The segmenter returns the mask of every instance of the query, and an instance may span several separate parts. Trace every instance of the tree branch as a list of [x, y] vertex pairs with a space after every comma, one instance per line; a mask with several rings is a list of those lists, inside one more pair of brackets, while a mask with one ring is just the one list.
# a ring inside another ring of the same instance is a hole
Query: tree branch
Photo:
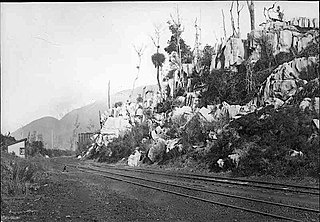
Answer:
[[152, 41], [156, 48], [157, 47], [158, 47], [153, 37], [151, 35], [150, 37]]

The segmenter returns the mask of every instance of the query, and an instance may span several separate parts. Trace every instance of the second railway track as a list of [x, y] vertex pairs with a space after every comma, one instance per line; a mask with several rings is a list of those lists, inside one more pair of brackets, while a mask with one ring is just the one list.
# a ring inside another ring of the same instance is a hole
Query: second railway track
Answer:
[[[180, 178], [196, 180], [207, 182], [226, 184], [236, 185], [243, 186], [252, 187], [264, 189], [281, 191], [288, 192], [300, 193], [319, 196], [319, 187], [302, 186], [291, 184], [276, 183], [272, 182], [258, 181], [242, 179], [234, 178], [230, 178], [207, 175], [193, 174], [185, 173], [167, 172], [156, 170], [137, 169], [127, 168], [122, 168], [110, 166], [103, 166], [106, 168], [113, 169], [121, 171], [128, 171], [146, 173], [150, 174], [167, 176], [172, 177], [180, 177]], [[93, 164], [93, 166], [98, 167], [102, 167], [99, 165]]]

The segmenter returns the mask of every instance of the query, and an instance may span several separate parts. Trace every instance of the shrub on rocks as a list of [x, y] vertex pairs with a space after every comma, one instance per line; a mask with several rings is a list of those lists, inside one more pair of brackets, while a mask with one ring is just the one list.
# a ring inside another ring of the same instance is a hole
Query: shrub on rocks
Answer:
[[118, 138], [113, 139], [113, 141], [108, 143], [108, 145], [101, 150], [96, 156], [98, 158], [98, 162], [109, 162], [109, 163], [118, 161], [129, 156], [133, 153], [136, 147], [138, 147], [142, 146], [142, 142], [143, 138], [148, 138], [149, 136], [149, 129], [148, 124], [144, 123], [142, 124], [138, 124], [134, 126], [131, 130], [127, 132], [123, 135], [118, 137]]
[[[313, 118], [315, 118], [316, 113], [302, 111], [296, 106], [291, 106], [276, 110], [267, 107], [255, 113], [249, 114], [230, 123], [227, 129], [220, 135], [208, 154], [204, 158], [209, 168], [214, 171], [220, 170], [216, 163], [218, 159], [225, 158], [230, 154], [235, 152], [235, 149], [242, 150], [246, 149], [247, 154], [240, 158], [238, 167], [231, 165], [224, 170], [232, 170], [232, 173], [237, 176], [260, 175], [285, 176], [315, 176], [319, 175], [320, 167], [318, 159], [319, 153], [318, 143], [319, 141], [319, 132], [313, 125]], [[290, 156], [290, 150], [302, 151], [303, 156]]]

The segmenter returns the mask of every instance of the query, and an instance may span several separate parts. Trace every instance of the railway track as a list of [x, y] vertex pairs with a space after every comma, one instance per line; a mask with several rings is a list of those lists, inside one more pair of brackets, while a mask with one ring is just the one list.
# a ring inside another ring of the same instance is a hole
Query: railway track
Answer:
[[[104, 166], [102, 167], [122, 171], [135, 172], [146, 173], [156, 175], [160, 175], [172, 177], [178, 177], [184, 179], [188, 179], [197, 181], [201, 181], [213, 183], [228, 184], [241, 186], [252, 187], [271, 190], [300, 193], [319, 196], [319, 187], [302, 186], [290, 184], [278, 183], [261, 181], [251, 180], [232, 178], [221, 177], [208, 175], [193, 174], [187, 173], [167, 172], [156, 170], [137, 169], [127, 168], [122, 168], [111, 166]], [[92, 164], [93, 166], [101, 168], [101, 165]]]
[[[231, 208], [246, 211], [252, 213], [261, 215], [282, 220], [291, 221], [310, 221], [308, 220], [303, 220], [290, 217], [284, 215], [280, 215], [266, 212], [254, 209], [247, 208], [231, 204], [221, 202], [213, 201], [212, 198], [207, 198], [208, 195], [222, 196], [225, 198], [239, 199], [242, 201], [249, 201], [253, 203], [264, 204], [274, 207], [284, 208], [295, 211], [292, 215], [302, 215], [306, 213], [311, 214], [311, 217], [314, 218], [318, 217], [320, 212], [318, 209], [309, 208], [286, 204], [262, 200], [260, 199], [251, 198], [219, 192], [214, 191], [210, 190], [197, 188], [189, 186], [151, 179], [144, 178], [125, 174], [116, 172], [119, 169], [108, 168], [110, 169], [103, 169], [95, 167], [86, 167], [78, 165], [69, 165], [70, 167], [74, 167], [81, 171], [89, 173], [93, 173], [110, 179], [124, 182], [138, 186], [160, 191], [204, 202]], [[191, 195], [184, 193], [188, 191], [195, 192], [199, 194], [206, 195], [206, 198], [196, 195]], [[163, 188], [159, 188], [159, 185], [168, 187], [165, 189]], [[175, 191], [174, 188], [179, 189], [179, 192]], [[154, 184], [152, 185], [145, 184], [148, 183]], [[128, 173], [130, 170], [125, 171]], [[142, 180], [145, 183], [141, 183]], [[181, 190], [185, 190], [182, 193]]]

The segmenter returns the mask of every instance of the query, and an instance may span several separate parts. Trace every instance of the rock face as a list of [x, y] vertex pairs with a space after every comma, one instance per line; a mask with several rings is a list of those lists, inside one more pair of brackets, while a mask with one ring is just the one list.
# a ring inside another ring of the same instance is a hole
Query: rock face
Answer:
[[[248, 34], [248, 46], [250, 50], [255, 50], [259, 55], [260, 51], [258, 46], [263, 42], [265, 42], [271, 46], [274, 56], [282, 52], [289, 52], [293, 50], [299, 53], [307, 47], [311, 43], [316, 43], [316, 39], [319, 35], [319, 30], [312, 25], [311, 27], [309, 24], [311, 22], [307, 22], [298, 22], [302, 24], [297, 24], [294, 22], [271, 22], [264, 26], [264, 29], [260, 30], [254, 30]], [[313, 21], [313, 19], [303, 18], [298, 19], [300, 20], [292, 20], [295, 21], [302, 21], [304, 20], [309, 21]], [[302, 30], [300, 28], [309, 28]], [[291, 25], [295, 24], [297, 25]]]
[[292, 18], [288, 23], [288, 24], [302, 28], [319, 28], [319, 20], [318, 18], [314, 18], [298, 17], [294, 17], [296, 18]]
[[264, 83], [260, 90], [259, 96], [264, 103], [272, 98], [276, 98], [285, 101], [294, 95], [299, 91], [299, 85], [304, 85], [307, 81], [304, 79], [309, 75], [304, 75], [311, 69], [315, 67], [319, 62], [317, 57], [310, 57], [308, 58], [304, 57], [302, 58], [298, 58], [291, 61], [287, 63], [282, 64], [273, 71]]
[[246, 52], [251, 51], [251, 59], [256, 61], [260, 59], [262, 50], [261, 49], [261, 44], [268, 44], [272, 50], [274, 56], [282, 52], [288, 53], [293, 50], [299, 53], [307, 47], [311, 42], [316, 43], [316, 39], [319, 35], [319, 22], [317, 18], [312, 19], [300, 17], [301, 18], [295, 18], [287, 22], [271, 22], [264, 24], [263, 29], [258, 30], [254, 30], [249, 33], [246, 41], [236, 38], [231, 37], [225, 41], [217, 44], [215, 48], [215, 53], [213, 54], [210, 69], [211, 71], [215, 69], [228, 69], [240, 64], [248, 57]]
[[244, 60], [244, 46], [243, 41], [239, 38], [230, 38], [226, 43], [224, 53], [225, 62], [224, 63], [224, 68], [228, 68], [233, 65], [240, 65]]
[[220, 69], [222, 68], [227, 69], [235, 65], [239, 65], [244, 61], [245, 57], [245, 48], [244, 41], [239, 38], [235, 38], [231, 37], [228, 40], [221, 43], [217, 46], [217, 52], [213, 55], [211, 64], [210, 69], [211, 70], [216, 69]]

